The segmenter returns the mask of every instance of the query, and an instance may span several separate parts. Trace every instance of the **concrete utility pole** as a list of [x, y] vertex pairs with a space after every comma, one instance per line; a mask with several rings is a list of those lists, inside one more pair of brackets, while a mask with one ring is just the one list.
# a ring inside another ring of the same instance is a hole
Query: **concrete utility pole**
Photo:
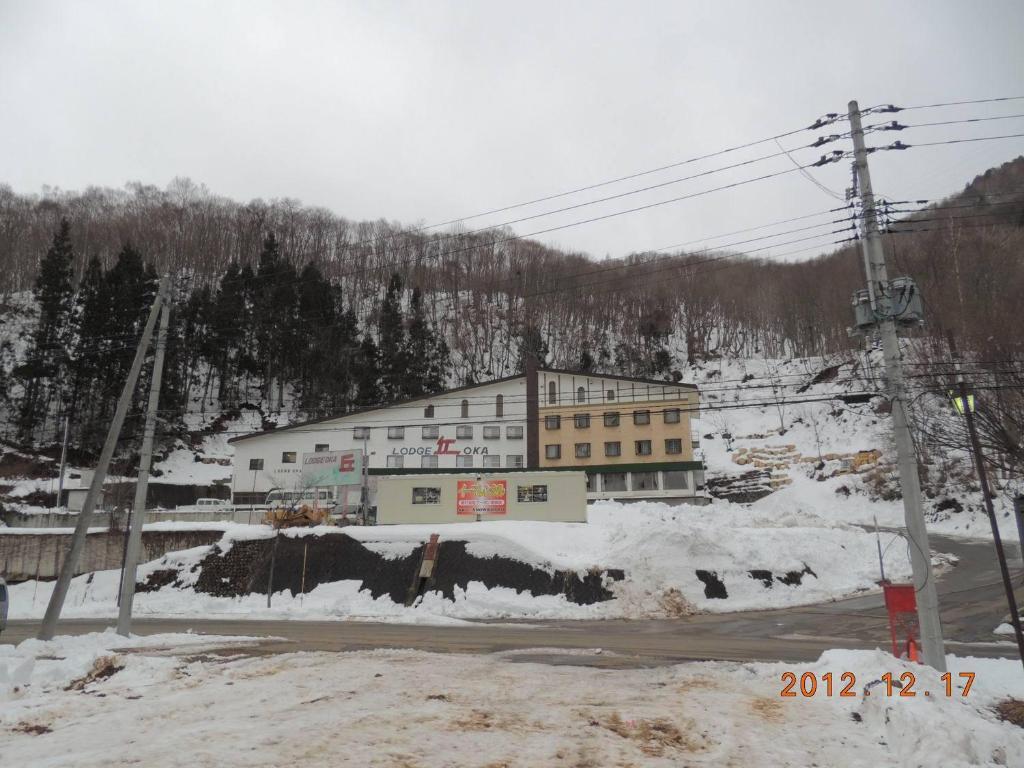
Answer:
[[155, 349], [150, 390], [133, 507], [130, 517], [130, 528], [122, 576], [117, 632], [125, 637], [131, 634], [132, 611], [137, 569], [141, 547], [142, 530], [144, 524], [149, 474], [151, 467], [157, 412], [171, 306], [164, 298], [160, 327]]
[[55, 507], [60, 510], [63, 492], [65, 475], [67, 451], [68, 446], [69, 432], [70, 416], [66, 414], [65, 418], [59, 476], [58, 490]]
[[45, 641], [53, 638], [67, 593], [83, 548], [95, 506], [102, 489], [113, 453], [131, 400], [161, 306], [167, 283], [167, 276], [161, 280], [131, 367], [120, 396], [86, 497], [76, 525], [69, 550], [57, 579], [37, 638]]
[[896, 321], [872, 189], [859, 107], [857, 101], [851, 101], [848, 106], [858, 183], [863, 207], [865, 238], [864, 246], [869, 292], [882, 341], [888, 392], [892, 408], [893, 424], [907, 532], [911, 542], [911, 560], [924, 662], [941, 672], [946, 672], [945, 655], [935, 582], [926, 526], [924, 521], [916, 457], [906, 409], [906, 398]]

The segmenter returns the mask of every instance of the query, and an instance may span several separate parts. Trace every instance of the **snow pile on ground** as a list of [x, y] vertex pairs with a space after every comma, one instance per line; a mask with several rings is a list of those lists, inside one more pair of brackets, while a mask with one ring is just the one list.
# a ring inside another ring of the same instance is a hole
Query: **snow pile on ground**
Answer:
[[[653, 669], [605, 669], [515, 661], [515, 655], [449, 655], [410, 651], [178, 657], [144, 652], [111, 655], [95, 678], [68, 685], [69, 675], [37, 680], [9, 695], [0, 709], [0, 760], [3, 764], [85, 768], [128, 765], [309, 766], [504, 766], [513, 767], [642, 765], [650, 767], [688, 765], [852, 766], [867, 765], [1015, 766], [1024, 764], [1024, 729], [999, 719], [993, 707], [1008, 696], [1024, 698], [1024, 676], [1016, 661], [948, 657], [957, 685], [949, 698], [937, 674], [879, 652], [829, 651], [812, 664], [691, 663]], [[917, 697], [886, 695], [884, 683], [866, 687], [885, 673], [915, 675]], [[818, 680], [816, 696], [780, 697], [785, 672]], [[838, 681], [845, 671], [857, 675], [851, 697], [839, 697], [840, 683], [826, 695], [823, 674]], [[976, 673], [967, 697], [960, 691], [960, 671]], [[127, 739], [124, 723], [137, 730]]]
[[53, 690], [66, 686], [88, 674], [97, 666], [97, 662], [120, 650], [126, 649], [178, 651], [182, 649], [195, 653], [226, 646], [239, 646], [259, 642], [259, 639], [242, 636], [223, 636], [188, 633], [173, 633], [126, 637], [119, 635], [112, 628], [104, 632], [72, 636], [59, 635], [50, 641], [26, 640], [18, 645], [0, 644], [0, 726], [9, 725], [18, 708], [10, 703], [21, 701], [27, 692], [38, 690]]
[[[815, 603], [877, 588], [878, 558], [875, 536], [862, 529], [819, 517], [803, 506], [778, 504], [769, 509], [753, 509], [724, 502], [705, 507], [639, 503], [598, 502], [588, 508], [588, 524], [504, 521], [442, 525], [411, 525], [345, 528], [343, 532], [388, 558], [405, 557], [437, 531], [445, 541], [466, 540], [468, 553], [483, 558], [500, 555], [552, 572], [622, 569], [625, 578], [606, 582], [615, 599], [591, 605], [578, 605], [559, 595], [535, 595], [471, 581], [465, 590], [457, 589], [454, 602], [429, 591], [413, 609], [396, 604], [386, 596], [373, 599], [356, 580], [323, 584], [301, 595], [277, 592], [268, 610], [264, 594], [224, 599], [194, 592], [199, 564], [212, 548], [202, 547], [169, 555], [140, 568], [140, 581], [156, 570], [177, 569], [185, 583], [135, 596], [138, 615], [245, 615], [318, 618], [371, 618], [406, 621], [439, 621], [484, 618], [610, 618], [679, 615], [695, 611], [739, 611]], [[119, 572], [105, 571], [75, 578], [69, 591], [64, 616], [75, 617], [114, 615]], [[11, 587], [11, 617], [37, 617], [43, 614], [52, 586], [48, 583], [27, 582]], [[886, 574], [895, 581], [909, 576], [910, 568], [905, 541], [888, 532], [884, 536]], [[273, 531], [263, 526], [207, 524], [226, 531], [220, 545], [223, 550], [239, 539], [271, 537]], [[335, 528], [285, 530], [282, 535], [296, 537], [324, 535]]]

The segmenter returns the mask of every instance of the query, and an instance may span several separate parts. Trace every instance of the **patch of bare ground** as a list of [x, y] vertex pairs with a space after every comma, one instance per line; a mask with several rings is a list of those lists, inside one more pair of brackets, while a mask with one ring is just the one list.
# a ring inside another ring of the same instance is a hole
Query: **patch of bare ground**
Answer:
[[467, 713], [451, 721], [448, 728], [452, 730], [475, 731], [488, 731], [492, 730], [525, 732], [530, 731], [543, 731], [548, 729], [543, 723], [535, 722], [531, 723], [523, 718], [513, 714], [497, 714], [480, 709], [472, 709]]
[[693, 690], [717, 688], [718, 684], [711, 678], [703, 677], [695, 677], [685, 681], [678, 686], [677, 691], [682, 693]]
[[693, 738], [679, 729], [674, 723], [666, 718], [623, 720], [617, 712], [597, 723], [602, 727], [625, 739], [635, 742], [644, 754], [653, 757], [662, 757], [668, 752], [695, 752], [703, 750], [706, 746], [702, 737]]
[[762, 697], [756, 697], [750, 703], [750, 707], [752, 711], [766, 721], [776, 723], [784, 721], [784, 710], [779, 700]]
[[36, 735], [40, 735], [52, 732], [52, 728], [43, 724], [35, 723], [21, 722], [12, 728], [12, 730], [17, 732]]
[[1014, 698], [1007, 698], [996, 704], [995, 710], [1000, 719], [1011, 723], [1020, 727], [1024, 727], [1024, 701]]
[[695, 613], [695, 608], [683, 595], [677, 588], [671, 588], [664, 591], [658, 599], [658, 604], [661, 611], [669, 618], [679, 618], [689, 616]]
[[97, 658], [89, 672], [84, 676], [74, 679], [65, 687], [64, 691], [82, 691], [90, 684], [109, 678], [124, 668], [123, 664], [118, 663], [118, 657], [114, 655], [110, 655]]

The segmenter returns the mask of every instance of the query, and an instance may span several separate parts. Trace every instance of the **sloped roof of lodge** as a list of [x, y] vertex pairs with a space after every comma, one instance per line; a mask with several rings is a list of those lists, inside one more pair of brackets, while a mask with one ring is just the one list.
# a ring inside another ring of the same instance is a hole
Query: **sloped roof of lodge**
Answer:
[[[432, 400], [444, 395], [448, 395], [478, 388], [525, 378], [525, 372], [476, 383], [396, 401], [386, 404], [363, 407], [321, 418], [299, 422], [278, 428], [262, 430], [230, 438], [227, 442], [232, 443], [263, 436], [271, 435], [308, 426], [384, 410], [417, 402]], [[635, 383], [662, 386], [672, 386], [697, 391], [698, 387], [694, 384], [592, 372], [584, 372], [552, 368], [538, 368], [537, 373], [546, 373], [617, 380]]]

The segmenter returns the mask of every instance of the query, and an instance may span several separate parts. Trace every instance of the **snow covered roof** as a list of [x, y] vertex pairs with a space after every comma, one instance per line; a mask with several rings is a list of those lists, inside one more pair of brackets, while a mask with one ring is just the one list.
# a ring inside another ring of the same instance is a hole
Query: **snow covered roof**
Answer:
[[[269, 434], [274, 434], [306, 426], [358, 416], [416, 402], [427, 401], [443, 396], [525, 378], [525, 373], [509, 376], [400, 400], [384, 405], [364, 407], [322, 418], [299, 422], [269, 430], [262, 430], [231, 438], [226, 442], [233, 443]], [[694, 384], [593, 372], [585, 372], [551, 368], [538, 368], [538, 374], [546, 373], [606, 379], [661, 386], [670, 386], [697, 391], [699, 386]]]

